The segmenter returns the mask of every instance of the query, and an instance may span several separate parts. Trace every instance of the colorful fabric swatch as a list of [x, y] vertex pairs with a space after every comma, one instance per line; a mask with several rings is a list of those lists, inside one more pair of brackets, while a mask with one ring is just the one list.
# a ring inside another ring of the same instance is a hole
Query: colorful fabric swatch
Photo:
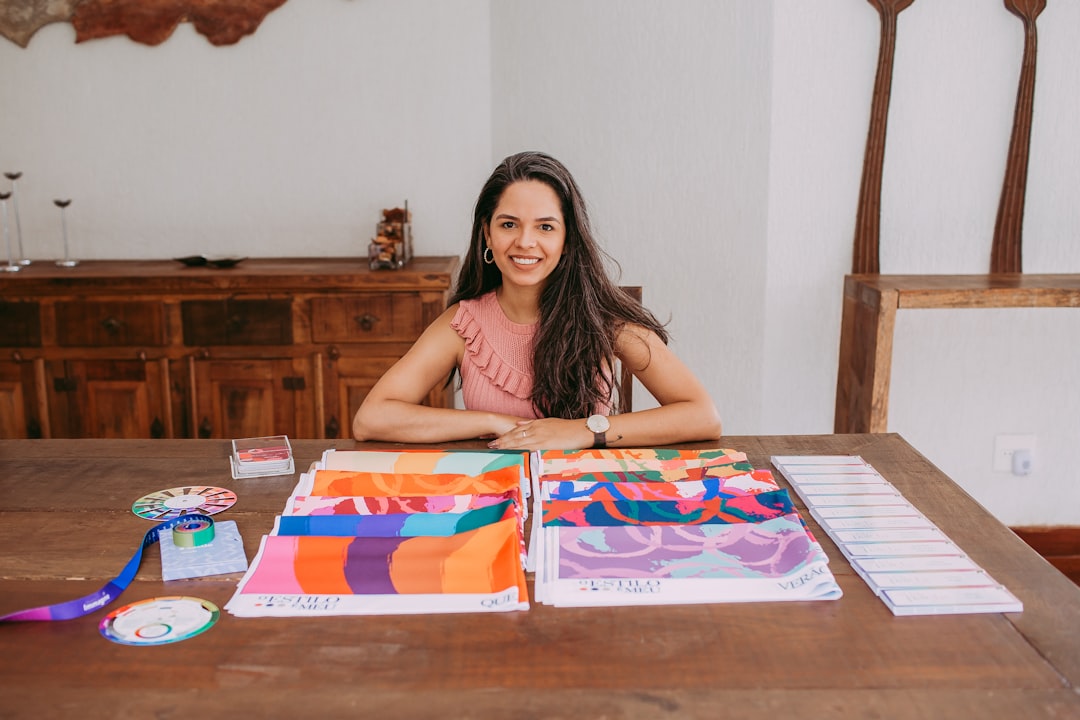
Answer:
[[310, 484], [297, 494], [325, 496], [355, 496], [378, 497], [486, 494], [511, 491], [520, 487], [520, 468], [510, 466], [475, 475], [406, 473], [399, 474], [318, 469], [313, 473]]
[[274, 534], [286, 536], [343, 536], [366, 537], [414, 537], [421, 536], [444, 537], [461, 533], [516, 516], [513, 501], [507, 500], [500, 504], [458, 513], [403, 513], [372, 515], [281, 516], [277, 520]]
[[629, 482], [545, 481], [542, 485], [544, 500], [670, 500], [684, 499], [703, 500], [715, 498], [738, 497], [773, 491], [780, 489], [769, 471], [755, 471], [724, 478], [712, 478], [696, 481], [664, 482]]
[[797, 517], [783, 516], [764, 522], [723, 525], [634, 527], [622, 526], [566, 529], [559, 533], [559, 578], [777, 578], [795, 575], [810, 562], [819, 560]]
[[786, 489], [732, 498], [714, 498], [706, 500], [657, 500], [647, 501], [597, 500], [590, 502], [557, 500], [545, 501], [542, 506], [543, 526], [582, 527], [595, 527], [619, 525], [650, 525], [673, 524], [693, 525], [708, 524], [758, 523], [794, 512], [794, 506]]
[[829, 569], [827, 557], [798, 514], [788, 490], [780, 488], [770, 471], [754, 469], [743, 453], [725, 449], [690, 451], [659, 449], [540, 452], [534, 497], [533, 543], [530, 555], [536, 566], [536, 600], [560, 606], [592, 606], [834, 599], [842, 594]]
[[239, 594], [372, 595], [399, 594], [495, 593], [512, 587], [524, 591], [524, 576], [521, 571], [516, 522], [511, 519], [449, 537], [376, 538], [305, 536], [265, 536], [255, 563], [255, 570], [246, 577], [239, 590]]
[[487, 494], [379, 497], [349, 496], [292, 496], [284, 514], [304, 516], [333, 515], [374, 515], [398, 513], [460, 513], [469, 510], [499, 504], [507, 500], [518, 501], [520, 493], [516, 490], [506, 492]]
[[283, 514], [277, 518], [272, 534], [263, 537], [259, 552], [226, 609], [237, 616], [304, 616], [492, 612], [528, 609], [528, 596], [524, 572], [524, 528], [523, 481], [528, 478], [525, 453], [472, 452], [468, 453], [419, 450], [411, 452], [328, 451], [312, 471], [302, 474]]
[[744, 453], [724, 449], [710, 450], [644, 449], [591, 449], [574, 451], [549, 450], [540, 452], [540, 476], [546, 479], [571, 479], [568, 474], [578, 476], [585, 473], [598, 473], [654, 471], [662, 474], [662, 480], [699, 479], [703, 477], [685, 477], [687, 469], [730, 466], [729, 475], [752, 470]]
[[598, 471], [579, 472], [570, 467], [564, 467], [560, 469], [548, 468], [544, 471], [543, 481], [581, 481], [604, 482], [669, 482], [692, 481], [710, 478], [724, 478], [754, 472], [753, 468], [748, 462], [726, 464], [704, 465], [676, 468]]
[[469, 450], [454, 451], [416, 448], [405, 451], [332, 450], [323, 454], [322, 465], [324, 469], [402, 474], [445, 475], [478, 475], [508, 467], [516, 467], [527, 473], [528, 453], [521, 451], [489, 450], [485, 451]]

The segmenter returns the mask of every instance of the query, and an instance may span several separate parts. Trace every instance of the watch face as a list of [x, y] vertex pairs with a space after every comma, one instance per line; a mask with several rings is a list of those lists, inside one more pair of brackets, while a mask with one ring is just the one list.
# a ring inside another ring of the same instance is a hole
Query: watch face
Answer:
[[610, 426], [609, 420], [606, 416], [600, 415], [592, 415], [587, 420], [587, 426], [589, 430], [595, 433], [602, 433], [608, 430]]

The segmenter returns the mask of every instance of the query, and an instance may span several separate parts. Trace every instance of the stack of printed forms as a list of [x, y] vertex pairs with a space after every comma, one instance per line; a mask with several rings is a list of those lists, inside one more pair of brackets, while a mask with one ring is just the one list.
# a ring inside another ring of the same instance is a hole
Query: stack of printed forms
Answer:
[[225, 609], [237, 616], [310, 616], [525, 611], [529, 606], [524, 569], [525, 488], [529, 487], [527, 452], [410, 450], [404, 451], [329, 451], [300, 479], [270, 535], [263, 536], [258, 553]]
[[652, 605], [837, 599], [843, 594], [828, 567], [828, 558], [800, 518], [787, 491], [779, 487], [769, 471], [753, 469], [743, 453], [727, 450], [606, 449], [578, 451], [542, 451], [534, 455], [534, 505], [530, 555], [536, 565], [535, 597], [538, 602], [560, 606]]
[[809, 511], [859, 574], [895, 615], [955, 614], [993, 612], [1021, 612], [1022, 602], [995, 580], [906, 499], [896, 488], [859, 456], [773, 456], [771, 460], [804, 501]]

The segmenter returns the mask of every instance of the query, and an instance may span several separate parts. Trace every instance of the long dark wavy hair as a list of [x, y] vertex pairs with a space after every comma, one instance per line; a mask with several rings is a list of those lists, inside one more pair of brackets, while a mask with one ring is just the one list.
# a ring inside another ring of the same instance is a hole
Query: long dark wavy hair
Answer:
[[496, 264], [484, 264], [485, 233], [504, 190], [518, 181], [541, 181], [552, 189], [560, 200], [565, 229], [564, 251], [561, 259], [545, 283], [540, 295], [539, 324], [534, 343], [532, 404], [540, 417], [581, 418], [615, 405], [615, 342], [625, 323], [637, 324], [655, 332], [666, 345], [669, 339], [666, 330], [650, 311], [620, 289], [607, 273], [608, 262], [618, 270], [618, 264], [601, 248], [593, 237], [583, 197], [570, 172], [558, 160], [539, 152], [524, 152], [504, 158], [485, 183], [476, 202], [469, 249], [464, 258], [457, 285], [448, 305], [481, 296], [502, 285], [502, 275]]

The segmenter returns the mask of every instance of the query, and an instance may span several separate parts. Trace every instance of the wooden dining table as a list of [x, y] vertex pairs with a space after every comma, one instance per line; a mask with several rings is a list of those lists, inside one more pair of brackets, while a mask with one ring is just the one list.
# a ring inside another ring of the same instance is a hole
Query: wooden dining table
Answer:
[[[98, 625], [111, 610], [141, 599], [189, 595], [225, 607], [241, 573], [164, 582], [157, 547], [148, 547], [134, 581], [116, 601], [83, 617], [63, 621], [0, 623], [0, 718], [106, 717], [159, 718], [249, 717], [590, 718], [1080, 718], [1080, 590], [896, 433], [852, 435], [730, 436], [715, 446], [744, 451], [756, 469], [773, 469], [771, 455], [820, 454], [861, 455], [978, 564], [1023, 602], [1023, 612], [894, 617], [791, 493], [809, 527], [826, 550], [843, 598], [824, 601], [581, 608], [564, 608], [532, 603], [530, 610], [505, 613], [279, 618], [238, 618], [224, 611], [210, 630], [178, 643], [141, 647], [109, 642]], [[0, 440], [0, 614], [86, 596], [117, 575], [153, 524], [131, 512], [133, 501], [164, 488], [216, 485], [236, 492], [237, 502], [214, 519], [236, 521], [250, 562], [302, 473], [328, 449], [405, 448], [409, 446], [326, 440], [293, 440], [296, 474], [234, 480], [229, 469], [230, 442], [216, 440]]]

